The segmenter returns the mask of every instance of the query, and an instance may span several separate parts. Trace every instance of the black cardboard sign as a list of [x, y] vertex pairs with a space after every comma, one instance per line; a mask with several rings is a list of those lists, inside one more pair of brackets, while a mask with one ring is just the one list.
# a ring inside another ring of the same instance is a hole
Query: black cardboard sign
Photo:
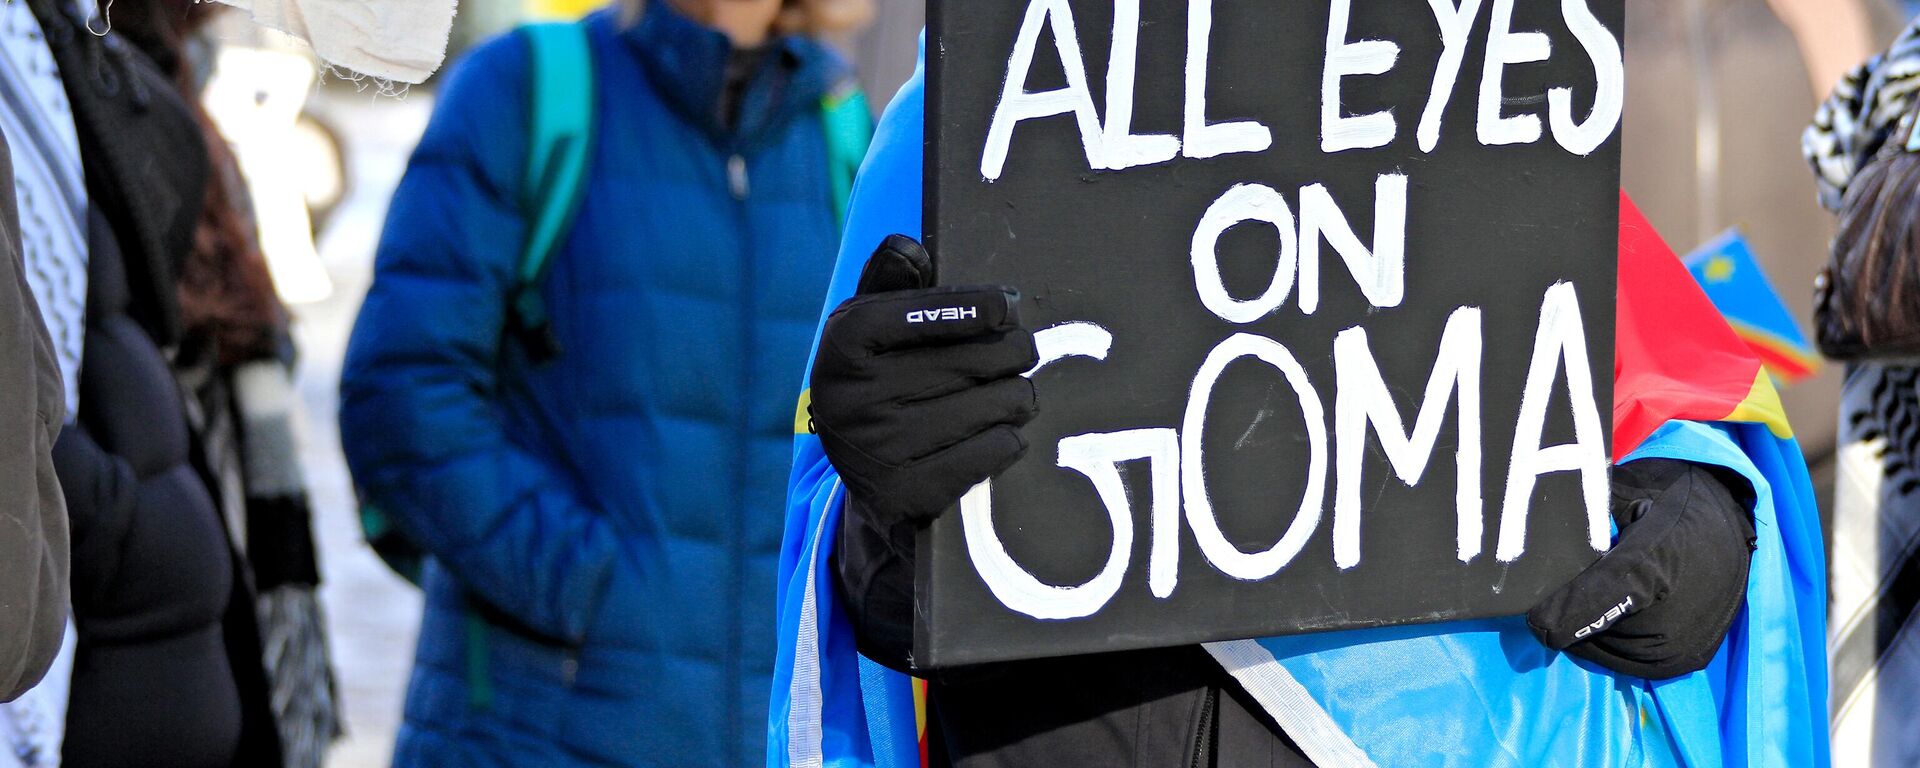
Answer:
[[1034, 373], [1042, 408], [1026, 458], [938, 522], [920, 541], [916, 662], [927, 668], [1302, 632], [1518, 614], [1592, 562], [1606, 545], [1624, 15], [1623, 0], [936, 0], [930, 9], [926, 233], [946, 283], [1016, 286], [1046, 362]]

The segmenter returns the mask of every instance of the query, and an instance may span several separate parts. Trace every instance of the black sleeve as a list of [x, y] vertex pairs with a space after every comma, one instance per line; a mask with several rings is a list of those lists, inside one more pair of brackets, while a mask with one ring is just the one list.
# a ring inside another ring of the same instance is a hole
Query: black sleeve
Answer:
[[857, 507], [859, 502], [850, 498], [840, 526], [839, 539], [832, 555], [832, 571], [855, 628], [859, 651], [868, 658], [897, 671], [911, 674], [911, 655], [913, 642], [915, 529], [911, 522], [903, 522], [884, 533], [871, 525]]
[[109, 586], [109, 578], [118, 571], [124, 543], [133, 520], [140, 486], [137, 474], [128, 461], [105, 451], [82, 426], [74, 424], [63, 430], [52, 454], [64, 490], [72, 524], [72, 545], [76, 560], [86, 565], [74, 574], [73, 603], [82, 611]]
[[[25, 277], [13, 184], [0, 182], [0, 436], [0, 522], [0, 702], [10, 701], [39, 682], [59, 650], [67, 614], [69, 565], [67, 512], [50, 454], [64, 418], [64, 388], [52, 345]], [[0, 180], [13, 177], [9, 153], [0, 137]]]
[[1632, 509], [1631, 502], [1638, 500], [1650, 500], [1687, 479], [1709, 484], [1700, 496], [1704, 501], [1744, 511], [1750, 519], [1757, 494], [1751, 483], [1743, 476], [1731, 469], [1719, 465], [1701, 464], [1674, 459], [1649, 458], [1615, 465], [1611, 477], [1611, 488], [1614, 499], [1613, 509], [1616, 524], [1623, 528], [1635, 521], [1624, 516]]

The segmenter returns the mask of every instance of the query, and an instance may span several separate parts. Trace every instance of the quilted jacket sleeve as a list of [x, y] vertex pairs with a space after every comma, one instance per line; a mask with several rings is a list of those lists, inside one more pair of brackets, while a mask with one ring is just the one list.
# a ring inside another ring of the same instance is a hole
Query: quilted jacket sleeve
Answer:
[[620, 556], [618, 541], [606, 517], [588, 503], [562, 469], [522, 447], [505, 431], [495, 397], [508, 300], [525, 228], [517, 203], [526, 148], [527, 48], [519, 36], [509, 35], [478, 49], [454, 70], [392, 202], [371, 287], [354, 329], [341, 382], [340, 423], [344, 449], [356, 482], [368, 499], [478, 596], [538, 633], [580, 643]]

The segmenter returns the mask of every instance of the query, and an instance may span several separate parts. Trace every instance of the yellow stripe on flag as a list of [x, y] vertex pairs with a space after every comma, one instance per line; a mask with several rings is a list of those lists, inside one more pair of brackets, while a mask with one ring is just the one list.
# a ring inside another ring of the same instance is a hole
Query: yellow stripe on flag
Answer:
[[1792, 439], [1794, 435], [1776, 389], [1768, 372], [1763, 368], [1756, 372], [1754, 385], [1747, 396], [1724, 420], [1764, 424], [1777, 438]]
[[802, 392], [799, 397], [795, 415], [794, 428], [796, 435], [812, 434], [810, 409], [811, 401], [811, 390], [807, 389]]

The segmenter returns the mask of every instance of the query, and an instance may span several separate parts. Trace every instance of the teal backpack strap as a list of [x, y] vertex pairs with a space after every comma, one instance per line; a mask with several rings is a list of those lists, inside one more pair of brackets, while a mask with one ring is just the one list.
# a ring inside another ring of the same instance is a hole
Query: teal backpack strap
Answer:
[[421, 586], [425, 559], [424, 551], [405, 537], [384, 511], [370, 503], [362, 501], [359, 511], [359, 520], [364, 540], [390, 569], [407, 581], [417, 587]]
[[511, 299], [511, 328], [535, 362], [546, 362], [561, 353], [540, 288], [552, 258], [568, 233], [585, 188], [593, 139], [595, 87], [591, 46], [584, 23], [565, 22], [527, 25], [519, 30], [529, 43], [531, 65], [528, 151], [520, 204], [528, 229]]
[[826, 138], [829, 178], [838, 225], [844, 229], [847, 209], [855, 178], [864, 159], [873, 133], [873, 123], [868, 100], [853, 81], [847, 80], [821, 100], [823, 126]]
[[[595, 88], [591, 45], [583, 23], [538, 23], [519, 28], [530, 48], [529, 144], [519, 204], [528, 232], [517, 270], [509, 307], [509, 332], [520, 340], [530, 358], [536, 363], [547, 362], [562, 353], [540, 288], [552, 259], [568, 232], [584, 192], [593, 137]], [[465, 607], [466, 678], [470, 708], [489, 710], [494, 696], [489, 669], [488, 623], [470, 599]]]
[[467, 654], [465, 671], [470, 707], [477, 711], [489, 711], [493, 698], [493, 692], [489, 666], [489, 656], [487, 636], [488, 628], [485, 618], [469, 602], [464, 609], [465, 619], [464, 623]]

